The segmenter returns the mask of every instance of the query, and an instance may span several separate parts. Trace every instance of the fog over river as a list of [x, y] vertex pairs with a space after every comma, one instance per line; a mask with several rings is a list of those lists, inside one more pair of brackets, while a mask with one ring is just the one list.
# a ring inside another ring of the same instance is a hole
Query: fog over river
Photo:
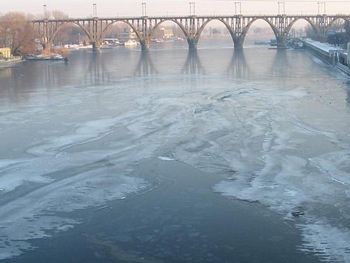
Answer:
[[0, 262], [222, 262], [350, 262], [350, 82], [346, 76], [302, 50], [271, 50], [266, 46], [247, 45], [242, 52], [233, 51], [231, 41], [201, 40], [197, 52], [188, 52], [186, 43], [159, 44], [144, 54], [139, 49], [113, 48], [94, 53], [89, 50], [72, 51], [68, 56], [70, 62], [26, 61], [9, 68], [0, 68]]

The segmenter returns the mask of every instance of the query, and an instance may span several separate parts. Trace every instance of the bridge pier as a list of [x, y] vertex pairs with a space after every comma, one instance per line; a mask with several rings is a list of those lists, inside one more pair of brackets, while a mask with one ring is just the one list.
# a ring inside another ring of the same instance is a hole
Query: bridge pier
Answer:
[[92, 46], [92, 49], [95, 50], [99, 50], [100, 48], [100, 42], [98, 41], [93, 41], [91, 42]]
[[234, 49], [237, 50], [241, 50], [243, 49], [243, 45], [244, 39], [243, 39], [239, 37], [240, 38], [235, 38], [233, 39], [234, 45]]
[[150, 47], [150, 41], [148, 40], [140, 40], [141, 50], [144, 51], [148, 51]]
[[188, 44], [189, 46], [189, 50], [197, 50], [197, 46], [198, 40], [196, 39], [187, 39]]
[[287, 47], [287, 36], [279, 36], [276, 38], [277, 42], [277, 48], [280, 49], [286, 49]]

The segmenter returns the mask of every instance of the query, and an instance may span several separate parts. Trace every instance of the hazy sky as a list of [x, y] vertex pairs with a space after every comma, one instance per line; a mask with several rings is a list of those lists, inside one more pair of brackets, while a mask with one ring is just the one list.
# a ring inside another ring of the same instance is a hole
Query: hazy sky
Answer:
[[238, 13], [240, 4], [242, 14], [277, 14], [278, 10], [283, 11], [283, 4], [277, 2], [284, 2], [284, 9], [286, 14], [311, 14], [324, 13], [325, 9], [327, 14], [350, 14], [350, 1], [338, 1], [334, 0], [322, 1], [304, 1], [300, 0], [290, 1], [285, 1], [281, 0], [275, 1], [263, 1], [257, 0], [253, 1], [245, 0], [240, 1], [230, 0], [193, 0], [189, 1], [177, 0], [143, 0], [139, 1], [135, 0], [92, 0], [91, 2], [84, 0], [18, 0], [14, 1], [5, 1], [1, 4], [0, 13], [6, 13], [12, 11], [19, 11], [34, 14], [43, 14], [43, 5], [46, 5], [48, 11], [56, 10], [60, 10], [66, 13], [71, 17], [88, 17], [93, 15], [93, 4], [96, 3], [98, 17], [117, 16], [140, 16], [142, 13], [142, 2], [146, 3], [147, 15], [188, 15], [190, 12], [190, 6], [189, 2], [195, 2], [195, 11], [197, 15], [231, 14], [235, 14], [235, 6]]

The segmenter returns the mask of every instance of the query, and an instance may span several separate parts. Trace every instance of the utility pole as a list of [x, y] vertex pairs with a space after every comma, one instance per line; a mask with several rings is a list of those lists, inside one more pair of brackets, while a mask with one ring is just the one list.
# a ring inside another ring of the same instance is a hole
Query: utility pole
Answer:
[[143, 17], [147, 16], [146, 3], [143, 2], [142, 5], [142, 15]]
[[95, 2], [93, 5], [93, 17], [95, 18], [99, 17], [97, 15], [97, 6]]
[[190, 10], [190, 15], [195, 15], [195, 2], [189, 2]]
[[47, 6], [45, 5], [43, 5], [43, 7], [44, 19], [48, 19]]
[[[241, 2], [234, 2], [235, 6], [235, 15], [239, 14], [240, 16], [241, 14]], [[240, 9], [237, 9], [237, 5], [239, 8]], [[236, 11], [240, 10], [239, 11], [239, 12]]]
[[326, 2], [317, 2], [318, 8], [318, 15], [320, 15], [320, 5], [323, 5], [324, 10], [324, 14], [326, 14]]
[[282, 14], [285, 14], [285, 2], [278, 2], [278, 14], [280, 15], [282, 11]]

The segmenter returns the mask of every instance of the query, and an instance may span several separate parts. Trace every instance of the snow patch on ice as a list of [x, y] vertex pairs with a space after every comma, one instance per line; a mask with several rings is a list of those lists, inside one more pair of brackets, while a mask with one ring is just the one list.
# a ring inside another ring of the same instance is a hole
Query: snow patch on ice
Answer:
[[118, 123], [117, 118], [110, 118], [104, 119], [91, 121], [81, 124], [77, 125], [73, 134], [58, 137], [50, 138], [46, 138], [46, 143], [39, 146], [33, 147], [28, 149], [27, 152], [34, 155], [39, 156], [48, 154], [51, 155], [57, 154], [57, 152], [63, 151], [70, 147], [89, 142], [98, 140], [107, 135], [115, 131], [117, 123]]
[[309, 158], [310, 163], [313, 165], [323, 173], [329, 176], [330, 179], [336, 182], [345, 186], [350, 186], [350, 162], [349, 164], [350, 156], [350, 151], [345, 152], [334, 152], [313, 158]]
[[1, 171], [1, 170], [15, 164], [17, 164], [31, 161], [31, 159], [19, 159], [21, 160], [15, 159], [4, 159], [0, 160], [0, 173]]
[[[12, 191], [26, 182], [39, 183], [48, 183], [53, 180], [43, 175], [51, 165], [54, 169], [50, 171], [54, 171], [60, 167], [57, 162], [51, 162], [51, 159], [47, 158], [41, 159], [32, 159], [32, 162], [19, 160], [15, 161], [7, 162], [3, 169], [0, 169], [0, 186], [4, 192], [8, 192]], [[55, 163], [58, 165], [56, 168]]]
[[[311, 199], [309, 195], [304, 192], [301, 183], [298, 187], [298, 181], [302, 180], [302, 173], [299, 172], [306, 166], [306, 162], [299, 158], [294, 156], [285, 157], [282, 164], [276, 175], [270, 173], [275, 169], [273, 165], [268, 165], [262, 170], [254, 175], [241, 174], [238, 172], [234, 174], [232, 181], [223, 181], [214, 186], [214, 190], [221, 193], [226, 196], [231, 196], [241, 200], [253, 202], [259, 202], [270, 207], [272, 209], [277, 212], [285, 215], [289, 213], [297, 206]], [[296, 169], [297, 165], [300, 168]]]
[[165, 161], [174, 161], [174, 159], [169, 157], [163, 156], [159, 156], [158, 159]]

